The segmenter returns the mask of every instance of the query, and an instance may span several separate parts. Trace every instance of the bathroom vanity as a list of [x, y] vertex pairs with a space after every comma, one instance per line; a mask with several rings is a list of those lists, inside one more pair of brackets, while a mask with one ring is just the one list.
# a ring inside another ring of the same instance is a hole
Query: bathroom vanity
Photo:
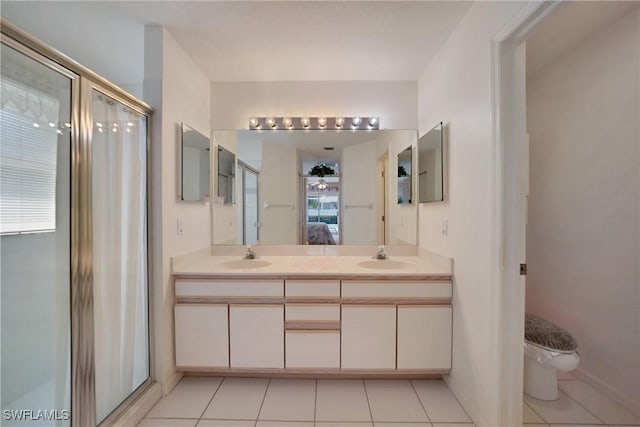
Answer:
[[447, 373], [451, 367], [452, 307], [451, 260], [431, 254], [419, 253], [416, 247], [389, 248], [390, 258], [385, 260], [373, 260], [374, 247], [259, 247], [257, 260], [242, 259], [242, 247], [213, 247], [205, 250], [175, 258], [172, 266], [175, 285], [175, 341], [177, 369], [187, 372], [207, 372], [220, 375], [355, 376], [431, 376]]

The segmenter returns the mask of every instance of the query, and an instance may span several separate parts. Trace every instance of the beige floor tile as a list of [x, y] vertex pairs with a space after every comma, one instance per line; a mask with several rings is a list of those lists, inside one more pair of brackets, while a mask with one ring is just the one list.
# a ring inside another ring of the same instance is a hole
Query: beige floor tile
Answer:
[[631, 413], [625, 408], [607, 397], [588, 384], [581, 381], [559, 381], [559, 385], [560, 389], [598, 418], [607, 424], [625, 424], [636, 425], [640, 424], [640, 418]]
[[556, 376], [558, 380], [576, 380], [576, 378], [571, 372], [565, 371], [556, 371]]
[[292, 421], [258, 421], [256, 427], [314, 427], [314, 422]]
[[385, 423], [375, 422], [373, 427], [432, 427], [431, 423], [407, 423], [401, 422], [393, 423], [395, 422], [389, 423]]
[[409, 380], [365, 380], [365, 387], [372, 416], [374, 422], [383, 422], [387, 421], [416, 422], [428, 421], [427, 416]]
[[223, 379], [212, 377], [184, 377], [176, 386], [169, 395], [159, 401], [147, 415], [147, 418], [200, 418], [203, 412]]
[[203, 420], [198, 421], [197, 427], [254, 427], [255, 421], [239, 420]]
[[202, 418], [208, 419], [253, 420], [257, 419], [269, 380], [265, 379], [241, 378], [225, 378], [219, 389], [204, 414]]
[[144, 418], [141, 423], [138, 424], [138, 427], [195, 427], [198, 420], [196, 419], [177, 419], [155, 418]]
[[316, 421], [338, 421], [342, 422], [349, 421], [372, 421], [363, 381], [361, 380], [330, 380], [318, 380], [317, 388], [316, 417]]
[[296, 421], [314, 421], [316, 391], [316, 381], [312, 379], [272, 379], [269, 385], [259, 416], [259, 420]]
[[535, 399], [525, 395], [525, 401], [540, 417], [548, 423], [603, 424], [595, 417], [564, 393], [560, 391], [558, 400], [552, 401], [543, 401]]
[[523, 423], [522, 427], [543, 427], [547, 426], [547, 424], [533, 423]]
[[532, 410], [527, 404], [523, 402], [523, 423], [528, 424], [545, 424], [545, 421]]
[[474, 424], [470, 423], [433, 423], [432, 426], [435, 427], [474, 427]]
[[430, 421], [434, 423], [472, 423], [472, 421], [466, 413], [453, 394], [442, 380], [417, 380], [412, 382], [415, 389], [426, 411]]
[[359, 422], [316, 422], [315, 425], [317, 427], [374, 427], [373, 423]]

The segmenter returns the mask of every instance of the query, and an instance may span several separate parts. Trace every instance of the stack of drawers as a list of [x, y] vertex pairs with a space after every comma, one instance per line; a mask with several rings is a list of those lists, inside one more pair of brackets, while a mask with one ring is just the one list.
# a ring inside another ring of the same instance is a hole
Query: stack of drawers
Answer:
[[340, 369], [340, 280], [322, 281], [286, 280], [285, 285], [285, 324], [286, 368]]

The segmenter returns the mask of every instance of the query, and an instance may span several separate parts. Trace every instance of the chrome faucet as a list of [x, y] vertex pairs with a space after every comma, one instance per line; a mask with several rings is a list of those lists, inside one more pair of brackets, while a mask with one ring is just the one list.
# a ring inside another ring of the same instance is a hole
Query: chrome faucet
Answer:
[[378, 246], [378, 250], [375, 256], [375, 259], [382, 260], [387, 259], [387, 255], [386, 255], [384, 246]]
[[245, 254], [244, 254], [243, 258], [246, 259], [253, 259], [257, 258], [257, 256], [255, 252], [253, 251], [251, 246], [249, 245], [247, 245]]

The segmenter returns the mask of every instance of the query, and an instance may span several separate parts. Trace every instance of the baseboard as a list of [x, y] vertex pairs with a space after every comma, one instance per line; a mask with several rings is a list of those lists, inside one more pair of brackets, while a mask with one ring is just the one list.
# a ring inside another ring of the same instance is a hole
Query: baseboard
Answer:
[[112, 427], [135, 427], [143, 420], [146, 415], [161, 398], [162, 396], [160, 384], [154, 381], [145, 392], [136, 398], [131, 404], [118, 418], [112, 425]]
[[637, 404], [637, 403], [627, 397], [622, 393], [598, 377], [581, 368], [578, 368], [570, 372], [578, 379], [581, 380], [590, 385], [609, 398], [623, 406], [633, 414], [640, 417], [640, 409]]
[[475, 405], [473, 405], [471, 400], [467, 394], [463, 390], [458, 388], [454, 386], [450, 379], [450, 375], [444, 375], [443, 379], [449, 389], [454, 395], [467, 414], [472, 420], [475, 426], [487, 426], [488, 424], [484, 418], [472, 412], [471, 408], [475, 409]]
[[163, 396], [167, 396], [175, 387], [182, 378], [183, 376], [183, 372], [179, 371], [177, 371], [171, 376], [169, 378], [163, 385], [162, 390], [162, 394]]

